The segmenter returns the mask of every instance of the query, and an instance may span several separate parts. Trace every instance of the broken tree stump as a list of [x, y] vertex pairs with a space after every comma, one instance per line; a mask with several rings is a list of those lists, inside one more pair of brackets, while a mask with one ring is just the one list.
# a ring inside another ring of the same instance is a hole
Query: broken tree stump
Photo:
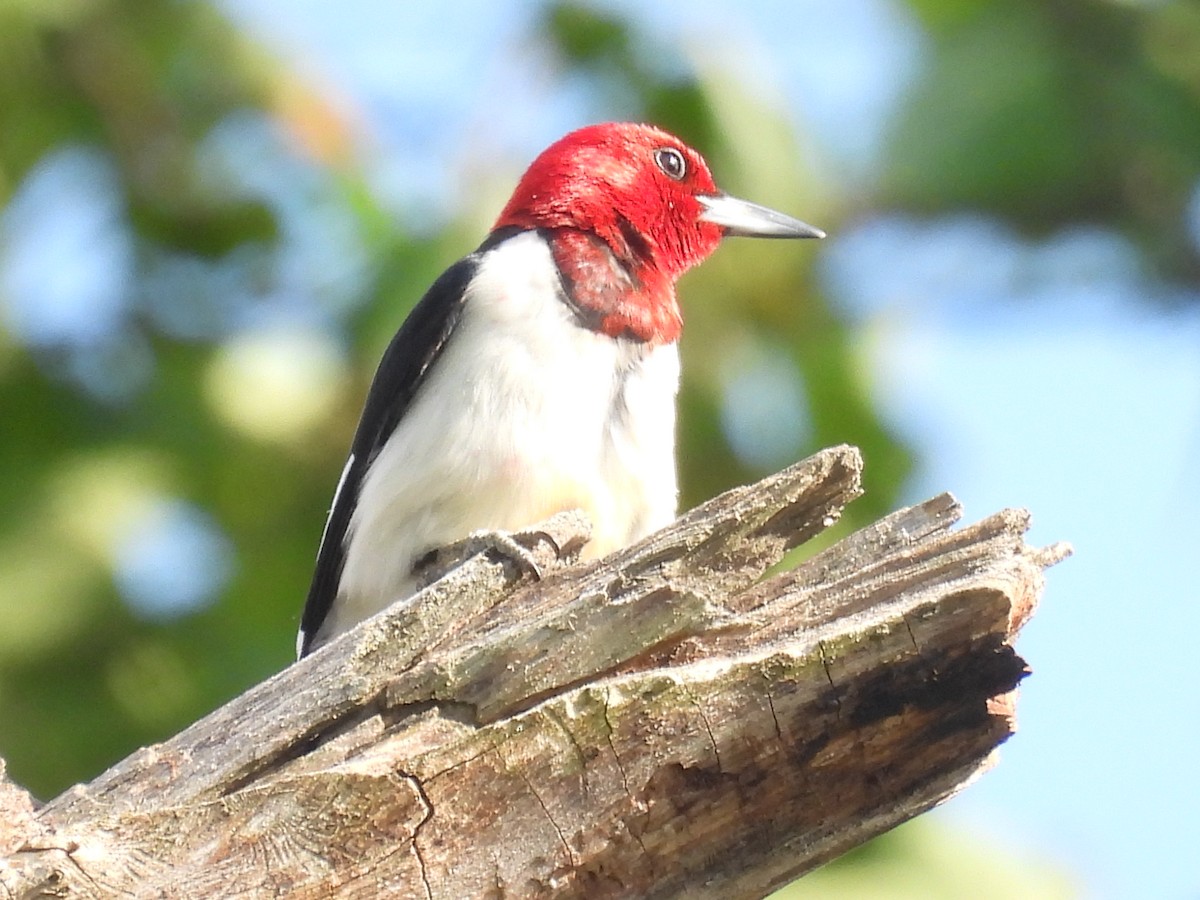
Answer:
[[143, 749], [88, 784], [71, 789], [36, 812], [0, 771], [0, 808], [17, 810], [0, 824], [0, 886], [12, 897], [561, 897], [756, 897], [946, 799], [990, 764], [996, 747], [1014, 732], [1014, 689], [1028, 669], [1011, 644], [1043, 591], [1043, 569], [1069, 554], [1066, 544], [1035, 550], [1024, 543], [1028, 514], [1010, 509], [955, 531], [960, 506], [947, 494], [895, 513], [812, 556], [790, 572], [761, 578], [782, 554], [830, 526], [860, 490], [861, 458], [853, 447], [836, 447], [703, 505], [636, 545], [595, 562], [553, 568], [556, 557], [571, 560], [586, 540], [587, 522], [572, 514], [545, 523], [547, 577], [531, 584], [501, 562], [474, 556], [405, 605], [387, 610], [159, 745]]

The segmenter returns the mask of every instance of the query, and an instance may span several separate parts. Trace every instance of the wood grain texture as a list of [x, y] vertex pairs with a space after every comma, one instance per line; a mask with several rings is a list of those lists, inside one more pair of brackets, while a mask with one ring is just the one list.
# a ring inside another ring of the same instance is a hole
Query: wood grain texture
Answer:
[[961, 510], [948, 494], [894, 514], [812, 556], [792, 571], [762, 579], [783, 553], [830, 526], [859, 491], [861, 460], [854, 447], [824, 451], [760, 483], [726, 493], [631, 548], [585, 565], [566, 565], [586, 540], [587, 523], [573, 514], [552, 519], [537, 549], [549, 574], [535, 583], [487, 556], [471, 557], [404, 607], [389, 609], [165, 742], [138, 752], [89, 784], [70, 790], [8, 831], [0, 883], [9, 896], [262, 897], [756, 897], [938, 803], [982, 772], [1014, 727], [1015, 687], [1028, 670], [1011, 643], [1043, 592], [1042, 570], [1067, 554], [1065, 544], [1039, 551], [1024, 544], [1028, 515], [1010, 510], [954, 531]]

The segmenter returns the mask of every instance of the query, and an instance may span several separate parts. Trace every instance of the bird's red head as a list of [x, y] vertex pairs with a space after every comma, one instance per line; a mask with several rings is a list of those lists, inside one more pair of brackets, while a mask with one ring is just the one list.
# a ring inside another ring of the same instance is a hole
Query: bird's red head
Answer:
[[674, 279], [715, 251], [722, 235], [721, 227], [701, 220], [702, 208], [696, 195], [718, 193], [704, 158], [677, 138], [652, 126], [626, 123], [591, 125], [570, 133], [547, 148], [531, 164], [496, 223], [496, 228], [513, 225], [529, 228], [570, 228], [597, 234], [619, 257], [653, 265]]
[[721, 194], [700, 154], [672, 135], [646, 124], [608, 123], [585, 127], [570, 133], [547, 148], [530, 165], [493, 228], [543, 229], [549, 236], [552, 251], [574, 301], [596, 329], [607, 334], [657, 342], [675, 341], [682, 325], [673, 285], [680, 275], [709, 256], [726, 234], [790, 237], [824, 236], [821, 232], [782, 214]]

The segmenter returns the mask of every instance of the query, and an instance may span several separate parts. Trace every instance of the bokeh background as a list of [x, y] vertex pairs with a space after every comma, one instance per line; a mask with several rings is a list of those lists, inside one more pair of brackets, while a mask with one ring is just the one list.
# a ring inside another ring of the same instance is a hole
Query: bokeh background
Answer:
[[1200, 3], [1082, 0], [741, 0], [399, 4], [388, 0], [168, 2], [164, 0], [19, 0], [0, 6], [0, 748], [14, 778], [44, 798], [97, 773], [139, 745], [162, 739], [287, 664], [322, 522], [375, 361], [405, 313], [439, 271], [480, 241], [523, 167], [544, 145], [578, 124], [619, 118], [655, 121], [702, 149], [723, 187], [825, 227], [829, 240], [800, 246], [732, 241], [681, 284], [686, 319], [679, 461], [686, 505], [777, 469], [823, 445], [851, 441], [865, 450], [867, 496], [853, 505], [843, 530], [945, 489], [956, 493], [973, 519], [1010, 504], [1034, 511], [1033, 542], [1073, 541], [1077, 556], [1050, 572], [1045, 603], [1020, 642], [1035, 671], [1022, 690], [1020, 735], [1003, 748], [1000, 766], [949, 804], [788, 889], [792, 897], [1192, 898], [1200, 896], [1198, 755], [1197, 471], [1187, 463], [1200, 444]]

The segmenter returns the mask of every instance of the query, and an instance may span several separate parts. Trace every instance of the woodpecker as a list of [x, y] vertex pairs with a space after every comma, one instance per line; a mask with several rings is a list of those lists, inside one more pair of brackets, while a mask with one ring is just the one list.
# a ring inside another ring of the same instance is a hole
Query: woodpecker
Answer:
[[674, 284], [683, 273], [709, 256], [724, 237], [821, 238], [825, 233], [792, 217], [720, 192], [702, 156], [677, 138], [648, 124], [610, 123], [584, 127], [556, 141], [531, 163], [483, 244], [445, 271], [416, 305], [388, 346], [373, 381], [327, 518], [298, 639], [298, 657], [418, 589], [417, 569], [431, 551], [476, 534], [502, 535], [531, 525], [560, 510], [583, 509], [594, 527], [585, 555], [598, 558], [673, 521], [677, 502], [674, 438], [682, 318]]

